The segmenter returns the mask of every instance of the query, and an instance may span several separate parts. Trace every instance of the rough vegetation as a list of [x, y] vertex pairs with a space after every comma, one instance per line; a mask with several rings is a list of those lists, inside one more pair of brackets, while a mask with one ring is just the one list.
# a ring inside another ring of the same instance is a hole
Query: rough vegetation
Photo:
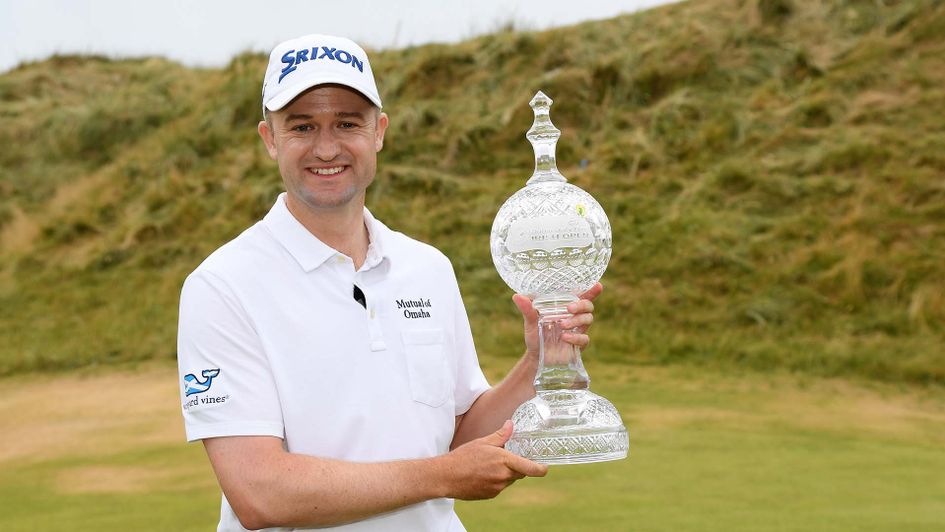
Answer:
[[[491, 356], [518, 355], [521, 327], [488, 253], [488, 235], [496, 210], [531, 173], [532, 151], [522, 135], [532, 122], [528, 99], [540, 88], [556, 101], [551, 115], [563, 133], [557, 156], [562, 173], [597, 197], [611, 216], [615, 245], [588, 357], [651, 364], [677, 362], [733, 368], [772, 369], [917, 383], [945, 383], [945, 4], [938, 0], [693, 0], [628, 16], [543, 32], [502, 32], [455, 45], [434, 45], [373, 53], [374, 67], [392, 124], [367, 203], [390, 226], [434, 244], [452, 258], [461, 282], [480, 351]], [[116, 60], [94, 57], [61, 57], [21, 66], [0, 78], [0, 374], [175, 357], [176, 307], [181, 281], [207, 254], [264, 214], [282, 187], [276, 169], [255, 137], [264, 55], [244, 53], [222, 69], [194, 70], [159, 59]]]

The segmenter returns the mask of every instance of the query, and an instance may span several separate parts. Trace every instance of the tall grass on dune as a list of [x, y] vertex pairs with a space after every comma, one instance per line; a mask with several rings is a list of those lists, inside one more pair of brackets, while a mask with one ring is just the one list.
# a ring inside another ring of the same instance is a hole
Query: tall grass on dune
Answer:
[[[487, 235], [498, 206], [530, 176], [533, 156], [523, 136], [531, 122], [530, 97], [540, 88], [555, 100], [551, 115], [563, 134], [557, 156], [564, 175], [599, 198], [614, 226], [614, 249], [589, 356], [645, 364], [684, 363], [729, 368], [771, 369], [917, 383], [945, 383], [945, 111], [945, 4], [939, 0], [891, 1], [692, 0], [627, 16], [542, 32], [505, 31], [454, 45], [430, 45], [371, 54], [391, 126], [367, 204], [389, 226], [436, 245], [450, 256], [457, 270], [481, 352], [491, 356], [517, 356], [521, 329], [507, 290], [490, 263]], [[182, 279], [203, 257], [264, 214], [281, 188], [278, 172], [255, 136], [264, 55], [244, 53], [222, 69], [188, 69], [160, 59], [120, 60], [63, 56], [17, 68], [0, 79], [0, 360], [0, 374], [175, 357], [176, 302]]]

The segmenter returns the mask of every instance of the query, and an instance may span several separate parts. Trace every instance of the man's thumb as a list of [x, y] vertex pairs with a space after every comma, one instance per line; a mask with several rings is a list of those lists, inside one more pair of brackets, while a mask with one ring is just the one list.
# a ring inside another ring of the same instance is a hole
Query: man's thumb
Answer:
[[512, 420], [506, 420], [500, 429], [493, 433], [483, 438], [484, 443], [498, 447], [503, 447], [511, 436], [513, 431]]
[[531, 299], [521, 294], [513, 294], [513, 302], [518, 308], [527, 322], [537, 322], [538, 318], [538, 312], [534, 307]]

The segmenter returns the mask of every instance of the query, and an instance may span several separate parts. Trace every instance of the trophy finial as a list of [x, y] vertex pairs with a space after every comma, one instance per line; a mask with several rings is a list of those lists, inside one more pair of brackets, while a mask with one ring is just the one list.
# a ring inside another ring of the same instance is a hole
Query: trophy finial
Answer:
[[553, 100], [542, 92], [538, 91], [529, 103], [534, 113], [534, 123], [525, 135], [532, 145], [535, 153], [535, 169], [531, 178], [527, 182], [527, 186], [534, 183], [551, 181], [564, 182], [568, 180], [557, 170], [555, 154], [556, 144], [560, 136], [560, 132], [550, 120], [550, 110]]
[[553, 104], [553, 100], [541, 91], [539, 90], [528, 104], [534, 109], [538, 107], [549, 108]]

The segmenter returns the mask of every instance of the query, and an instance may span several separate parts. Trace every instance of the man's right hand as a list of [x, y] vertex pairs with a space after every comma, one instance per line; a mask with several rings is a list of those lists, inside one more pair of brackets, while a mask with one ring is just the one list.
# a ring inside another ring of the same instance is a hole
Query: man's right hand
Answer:
[[272, 527], [318, 527], [344, 524], [435, 498], [448, 497], [468, 500], [492, 498], [515, 481], [526, 476], [545, 476], [548, 467], [507, 452], [503, 447], [512, 434], [512, 423], [507, 421], [498, 431], [460, 446], [447, 454], [431, 458], [382, 462], [351, 462], [286, 452], [282, 439], [270, 436], [248, 436], [209, 438], [203, 440], [210, 460], [227, 500], [245, 528], [253, 530]]
[[507, 420], [499, 430], [486, 436], [469, 442], [459, 447], [442, 457], [446, 477], [447, 497], [465, 500], [491, 499], [514, 482], [526, 476], [541, 477], [547, 475], [548, 467], [516, 455], [504, 449], [504, 445], [512, 435], [513, 429], [511, 420]]

